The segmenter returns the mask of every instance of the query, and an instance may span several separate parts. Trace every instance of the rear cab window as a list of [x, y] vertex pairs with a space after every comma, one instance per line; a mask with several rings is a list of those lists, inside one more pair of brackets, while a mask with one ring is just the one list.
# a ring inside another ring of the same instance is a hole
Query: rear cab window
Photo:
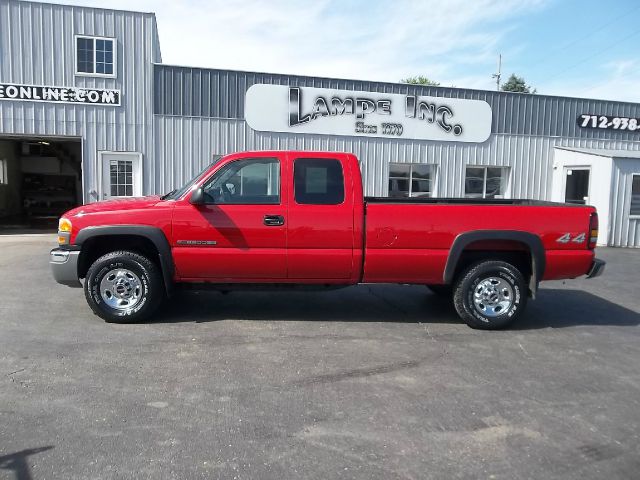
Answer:
[[345, 200], [344, 177], [342, 164], [338, 159], [320, 158], [299, 158], [294, 161], [294, 191], [295, 203], [303, 205], [335, 205], [342, 204]]

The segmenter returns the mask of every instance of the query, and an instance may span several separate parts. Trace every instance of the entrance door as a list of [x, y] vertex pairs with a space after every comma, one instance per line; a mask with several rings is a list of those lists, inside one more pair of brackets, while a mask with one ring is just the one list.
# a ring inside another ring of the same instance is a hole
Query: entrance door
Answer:
[[590, 168], [580, 167], [564, 167], [565, 176], [565, 197], [564, 201], [568, 203], [583, 204], [587, 204], [589, 200]]
[[142, 196], [142, 154], [135, 152], [99, 152], [99, 158], [102, 165], [102, 185], [101, 200], [107, 200], [111, 198], [125, 197]]

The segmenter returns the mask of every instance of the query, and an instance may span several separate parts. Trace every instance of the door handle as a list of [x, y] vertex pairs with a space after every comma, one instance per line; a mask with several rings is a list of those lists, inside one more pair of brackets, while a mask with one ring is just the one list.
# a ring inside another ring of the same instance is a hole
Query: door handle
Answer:
[[265, 215], [263, 221], [264, 225], [269, 226], [280, 226], [284, 225], [285, 221], [284, 217], [281, 215]]

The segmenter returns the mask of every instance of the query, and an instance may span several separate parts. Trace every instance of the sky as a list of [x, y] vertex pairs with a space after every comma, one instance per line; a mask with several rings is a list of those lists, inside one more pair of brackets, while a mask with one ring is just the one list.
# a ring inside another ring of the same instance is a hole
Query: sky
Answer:
[[[505, 81], [512, 72], [521, 76], [541, 94], [569, 96], [640, 102], [640, 54], [640, 0], [265, 0], [110, 0], [108, 7], [153, 12], [157, 18], [163, 62], [167, 64], [342, 78], [397, 82], [409, 76], [424, 75], [446, 86], [480, 89], [494, 89], [498, 55], [502, 53], [502, 74]], [[103, 0], [62, 0], [66, 3], [101, 7], [106, 5]]]

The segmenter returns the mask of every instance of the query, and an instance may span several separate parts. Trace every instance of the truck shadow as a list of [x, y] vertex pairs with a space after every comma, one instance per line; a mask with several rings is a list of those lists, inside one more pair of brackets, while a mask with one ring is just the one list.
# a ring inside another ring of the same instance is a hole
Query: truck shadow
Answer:
[[629, 309], [586, 291], [569, 289], [548, 289], [544, 288], [540, 290], [538, 298], [528, 304], [526, 313], [510, 328], [516, 330], [525, 330], [545, 328], [560, 328], [578, 326], [635, 326], [640, 325], [640, 313]]
[[[356, 322], [436, 323], [461, 323], [449, 299], [436, 296], [420, 286], [384, 285], [361, 285], [338, 290], [316, 292], [294, 291], [237, 291], [226, 294], [210, 291], [178, 291], [162, 311], [155, 316], [154, 322], [176, 323], [183, 322], [210, 322], [232, 319], [262, 321], [311, 321]], [[561, 328], [584, 325], [635, 326], [640, 324], [640, 314], [585, 291], [566, 289], [542, 289], [537, 299], [529, 303], [526, 312], [510, 329], [525, 330], [548, 328]]]
[[38, 448], [28, 449], [0, 456], [0, 470], [6, 470], [13, 473], [16, 480], [29, 480], [32, 478], [28, 462], [27, 461], [28, 457], [34, 455], [53, 449], [53, 446], [47, 446]]

